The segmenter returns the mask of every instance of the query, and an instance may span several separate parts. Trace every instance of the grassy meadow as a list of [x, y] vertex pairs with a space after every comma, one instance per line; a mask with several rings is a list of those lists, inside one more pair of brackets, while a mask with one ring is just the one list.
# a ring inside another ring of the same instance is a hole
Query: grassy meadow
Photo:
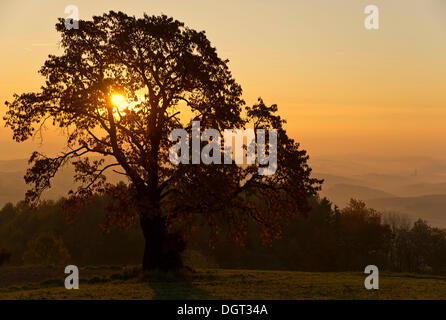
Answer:
[[[282, 271], [203, 269], [180, 275], [154, 273], [143, 276], [134, 267], [92, 267], [80, 269], [80, 290], [65, 290], [64, 285], [63, 268], [0, 267], [0, 299], [446, 299], [446, 277], [410, 274], [380, 273], [380, 290], [367, 291], [363, 284], [365, 276], [361, 273], [348, 272], [327, 273]], [[33, 278], [42, 277], [46, 280], [31, 282]], [[62, 274], [57, 278], [53, 277], [55, 273]]]

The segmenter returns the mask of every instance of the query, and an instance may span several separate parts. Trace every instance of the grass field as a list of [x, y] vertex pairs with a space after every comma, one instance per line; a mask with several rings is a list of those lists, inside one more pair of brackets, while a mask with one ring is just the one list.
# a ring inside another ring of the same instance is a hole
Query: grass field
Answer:
[[[405, 274], [380, 273], [380, 290], [369, 291], [364, 288], [364, 274], [351, 272], [325, 273], [282, 271], [232, 270], [212, 269], [198, 270], [187, 275], [177, 276], [170, 274], [153, 274], [142, 277], [134, 269], [127, 267], [91, 267], [80, 270], [80, 290], [66, 290], [63, 283], [64, 277], [63, 268], [0, 268], [0, 299], [446, 299], [446, 277]], [[31, 283], [33, 277], [46, 280]], [[61, 274], [58, 279], [53, 277], [55, 273]]]

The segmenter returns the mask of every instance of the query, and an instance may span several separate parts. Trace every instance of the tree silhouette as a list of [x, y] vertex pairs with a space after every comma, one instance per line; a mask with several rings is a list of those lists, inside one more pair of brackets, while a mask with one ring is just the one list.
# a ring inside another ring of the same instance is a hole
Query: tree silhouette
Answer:
[[[163, 15], [138, 18], [111, 11], [88, 21], [79, 20], [79, 29], [66, 29], [62, 18], [55, 27], [62, 37], [61, 43], [64, 53], [59, 56], [50, 55], [40, 72], [47, 80], [40, 92], [14, 95], [14, 101], [5, 103], [9, 109], [4, 119], [13, 132], [14, 139], [20, 143], [40, 132], [46, 123], [62, 128], [66, 134], [66, 149], [53, 158], [34, 151], [24, 180], [33, 187], [26, 194], [27, 202], [36, 204], [58, 170], [68, 163], [73, 163], [76, 171], [74, 179], [82, 185], [76, 190], [70, 191], [65, 207], [68, 217], [97, 193], [109, 195], [113, 200], [106, 213], [105, 228], [115, 225], [124, 228], [136, 221], [140, 223], [146, 242], [142, 269], [169, 269], [181, 266], [180, 254], [184, 248], [186, 235], [204, 223], [210, 226], [211, 234], [218, 233], [222, 224], [230, 226], [230, 235], [241, 241], [246, 233], [247, 221], [253, 219], [263, 226], [264, 242], [280, 236], [282, 228], [289, 218], [309, 211], [308, 197], [315, 194], [319, 188], [321, 181], [312, 178], [306, 151], [299, 149], [299, 144], [288, 137], [283, 127], [285, 121], [278, 116], [276, 105], [266, 106], [260, 98], [256, 105], [247, 108], [242, 98], [242, 89], [233, 78], [225, 60], [220, 59], [204, 33], [185, 27], [183, 23]], [[174, 144], [169, 139], [169, 133], [176, 128], [191, 129], [191, 120], [199, 120], [202, 127], [220, 130], [251, 126], [257, 129], [278, 129], [278, 161], [276, 174], [268, 176], [259, 175], [257, 165], [172, 165], [169, 160], [169, 148]], [[114, 185], [107, 183], [105, 172], [112, 170], [125, 176], [129, 183]]]

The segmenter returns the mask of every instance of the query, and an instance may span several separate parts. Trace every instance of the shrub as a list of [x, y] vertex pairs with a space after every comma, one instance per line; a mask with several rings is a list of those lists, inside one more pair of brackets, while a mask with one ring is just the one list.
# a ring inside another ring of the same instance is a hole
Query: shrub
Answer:
[[45, 233], [41, 234], [32, 240], [27, 243], [27, 248], [22, 257], [24, 264], [31, 265], [63, 265], [67, 263], [70, 259], [70, 255], [62, 239], [57, 237], [51, 233]]

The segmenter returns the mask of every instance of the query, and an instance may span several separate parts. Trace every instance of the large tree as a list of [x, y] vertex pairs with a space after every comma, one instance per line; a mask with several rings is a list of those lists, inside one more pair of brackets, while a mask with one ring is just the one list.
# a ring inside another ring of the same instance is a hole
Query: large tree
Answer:
[[[19, 142], [25, 141], [40, 131], [48, 123], [64, 129], [67, 138], [66, 149], [52, 157], [36, 152], [32, 154], [25, 181], [33, 187], [26, 193], [26, 199], [33, 204], [38, 202], [43, 191], [51, 186], [51, 180], [64, 165], [73, 163], [76, 171], [74, 179], [81, 184], [78, 189], [70, 191], [66, 204], [67, 211], [72, 212], [98, 193], [109, 195], [113, 200], [107, 210], [105, 225], [127, 226], [136, 221], [140, 223], [146, 242], [143, 263], [143, 269], [161, 268], [167, 269], [181, 266], [180, 254], [184, 248], [186, 234], [206, 222], [212, 234], [218, 234], [223, 224], [235, 239], [242, 240], [246, 233], [248, 220], [252, 219], [262, 225], [264, 240], [269, 241], [278, 236], [289, 218], [309, 212], [308, 198], [318, 191], [321, 181], [312, 178], [306, 151], [299, 148], [299, 144], [288, 137], [283, 126], [285, 121], [277, 116], [277, 105], [267, 106], [260, 98], [256, 105], [247, 107], [242, 99], [242, 89], [233, 78], [225, 60], [219, 57], [204, 33], [185, 27], [183, 23], [166, 16], [144, 16], [140, 18], [112, 11], [87, 21], [79, 20], [79, 28], [68, 30], [62, 18], [56, 25], [64, 52], [60, 56], [51, 55], [39, 72], [47, 79], [40, 92], [15, 95], [13, 101], [7, 103], [6, 125], [12, 129], [14, 139]], [[276, 129], [278, 133], [277, 170], [274, 175], [259, 175], [257, 165], [184, 164], [174, 165], [169, 161], [170, 131], [179, 128], [191, 129], [192, 120], [199, 120], [202, 128], [233, 128]], [[114, 185], [107, 182], [107, 170], [113, 170], [126, 178], [127, 182]]]

